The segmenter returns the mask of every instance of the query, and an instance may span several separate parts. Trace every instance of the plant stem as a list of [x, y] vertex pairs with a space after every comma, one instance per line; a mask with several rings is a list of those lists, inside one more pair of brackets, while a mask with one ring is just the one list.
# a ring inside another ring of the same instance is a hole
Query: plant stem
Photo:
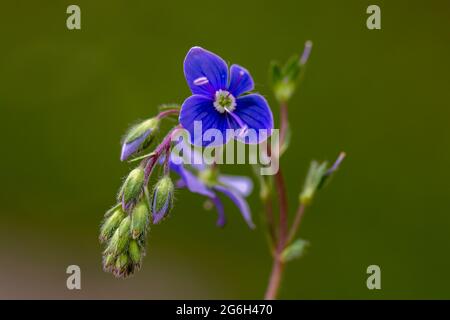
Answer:
[[273, 247], [276, 243], [276, 238], [274, 221], [273, 206], [272, 199], [270, 196], [265, 199], [263, 203], [263, 208], [264, 206], [266, 216], [265, 220], [268, 229], [270, 242], [271, 250], [273, 250]]
[[175, 131], [181, 127], [181, 125], [178, 125], [170, 130], [170, 132], [166, 135], [162, 141], [156, 148], [152, 154], [147, 158], [143, 160], [141, 165], [144, 167], [145, 173], [145, 181], [144, 179], [145, 185], [147, 184], [152, 172], [155, 165], [159, 158], [163, 153], [167, 152], [167, 149], [171, 150], [170, 149], [172, 135]]
[[300, 225], [306, 207], [303, 203], [301, 204], [300, 204], [297, 210], [296, 215], [294, 219], [293, 223], [290, 230], [288, 239], [287, 244], [288, 244], [292, 241], [296, 234]]
[[274, 258], [271, 275], [269, 281], [268, 287], [265, 294], [265, 299], [268, 300], [272, 300], [276, 299], [280, 285], [284, 267], [284, 263], [278, 258], [280, 257], [274, 257]]
[[285, 139], [288, 127], [288, 111], [287, 104], [284, 102], [280, 104], [280, 148], [282, 147], [285, 141]]
[[275, 176], [275, 183], [278, 194], [279, 200], [279, 208], [280, 212], [279, 217], [279, 224], [278, 247], [278, 251], [283, 251], [284, 247], [287, 237], [288, 227], [288, 203], [286, 189], [281, 167]]
[[[288, 202], [286, 189], [284, 179], [281, 168], [280, 168], [275, 176], [275, 184], [279, 199], [279, 225], [278, 242], [273, 257], [273, 264], [268, 286], [265, 295], [265, 299], [270, 300], [276, 299], [279, 289], [284, 269], [284, 263], [281, 258], [281, 255], [286, 245], [288, 234]], [[288, 112], [286, 103], [282, 103], [280, 106], [281, 117], [280, 115], [280, 146], [283, 145], [288, 127]]]
[[288, 206], [286, 190], [284, 180], [282, 173], [280, 168], [275, 177], [276, 187], [280, 201], [280, 217], [279, 226], [278, 243], [275, 250], [273, 258], [273, 264], [268, 286], [266, 291], [265, 298], [267, 300], [272, 300], [277, 298], [278, 291], [280, 286], [283, 273], [284, 269], [284, 263], [281, 258], [281, 255], [285, 247], [287, 238], [288, 224]]

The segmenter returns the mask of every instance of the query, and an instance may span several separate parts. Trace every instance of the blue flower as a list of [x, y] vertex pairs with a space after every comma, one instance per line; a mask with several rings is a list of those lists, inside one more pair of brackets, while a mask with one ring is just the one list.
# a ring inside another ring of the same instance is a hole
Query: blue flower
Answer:
[[[254, 89], [254, 82], [249, 72], [244, 68], [235, 64], [228, 69], [226, 62], [221, 58], [213, 53], [199, 47], [194, 47], [189, 50], [184, 62], [184, 71], [187, 82], [193, 94], [183, 102], [181, 109], [179, 120], [182, 125], [190, 134], [192, 143], [197, 146], [218, 145], [228, 142], [231, 136], [226, 134], [227, 129], [238, 131], [234, 138], [246, 143], [259, 143], [265, 140], [270, 135], [273, 128], [273, 116], [269, 106], [264, 97], [258, 94], [245, 94]], [[223, 141], [211, 143], [194, 134], [194, 121], [199, 121], [202, 126], [202, 133], [209, 129], [217, 129], [223, 134]], [[267, 130], [265, 134], [260, 134], [260, 129]], [[257, 135], [245, 134], [250, 131]]]
[[239, 210], [250, 228], [254, 228], [255, 226], [252, 220], [249, 206], [245, 198], [251, 194], [253, 187], [252, 179], [242, 176], [238, 176], [217, 174], [217, 170], [209, 166], [202, 164], [191, 165], [192, 170], [188, 170], [181, 162], [180, 159], [174, 160], [177, 157], [172, 154], [170, 159], [170, 169], [179, 175], [181, 179], [177, 183], [177, 188], [186, 188], [190, 191], [208, 197], [216, 207], [218, 215], [217, 225], [221, 227], [225, 225], [226, 220], [223, 205], [217, 193], [218, 192], [222, 193], [232, 200]]

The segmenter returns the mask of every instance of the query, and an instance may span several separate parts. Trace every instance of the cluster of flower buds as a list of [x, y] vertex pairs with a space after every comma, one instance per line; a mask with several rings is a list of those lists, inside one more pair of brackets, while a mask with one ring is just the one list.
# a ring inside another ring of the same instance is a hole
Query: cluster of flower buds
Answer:
[[126, 277], [140, 268], [145, 251], [146, 234], [149, 228], [150, 212], [147, 202], [143, 199], [133, 207], [130, 213], [125, 212], [120, 205], [105, 217], [100, 233], [100, 241], [106, 245], [103, 255], [103, 266], [105, 271], [111, 272], [118, 277]]
[[[153, 195], [149, 194], [148, 189], [149, 177], [155, 164], [160, 156], [170, 149], [170, 139], [165, 139], [155, 150], [152, 154], [134, 159], [143, 159], [141, 165], [131, 171], [122, 184], [117, 197], [118, 204], [106, 213], [100, 231], [100, 242], [106, 246], [103, 252], [103, 267], [105, 271], [113, 273], [117, 277], [126, 277], [132, 274], [140, 268], [146, 249], [146, 241], [151, 223], [155, 224], [163, 220], [169, 213], [173, 205], [174, 186], [166, 170], [161, 178], [155, 183]], [[178, 109], [175, 108], [161, 112], [158, 116], [142, 122], [132, 127], [125, 136], [122, 146], [121, 160], [123, 161], [134, 155], [137, 155], [151, 145], [158, 131], [161, 118], [173, 114], [178, 114]]]

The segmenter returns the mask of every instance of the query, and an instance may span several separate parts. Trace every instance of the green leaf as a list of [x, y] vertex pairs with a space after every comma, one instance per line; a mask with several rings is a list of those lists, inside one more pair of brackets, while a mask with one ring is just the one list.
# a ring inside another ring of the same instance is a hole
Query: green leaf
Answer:
[[283, 262], [288, 262], [298, 258], [301, 258], [305, 253], [306, 249], [309, 245], [309, 242], [305, 240], [301, 239], [297, 239], [291, 244], [286, 248], [284, 250], [281, 255], [281, 258]]

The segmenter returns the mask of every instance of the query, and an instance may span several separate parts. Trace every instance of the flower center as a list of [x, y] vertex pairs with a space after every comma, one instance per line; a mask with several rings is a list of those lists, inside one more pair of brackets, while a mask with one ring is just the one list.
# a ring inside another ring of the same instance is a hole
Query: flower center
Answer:
[[198, 176], [201, 181], [206, 185], [209, 187], [211, 187], [217, 184], [217, 174], [216, 170], [212, 169], [213, 168], [209, 168], [202, 171], [200, 172]]
[[236, 100], [234, 96], [229, 92], [225, 90], [217, 90], [215, 94], [215, 99], [214, 103], [213, 103], [216, 110], [221, 113], [224, 113], [225, 111], [230, 112], [234, 111], [236, 107]]

